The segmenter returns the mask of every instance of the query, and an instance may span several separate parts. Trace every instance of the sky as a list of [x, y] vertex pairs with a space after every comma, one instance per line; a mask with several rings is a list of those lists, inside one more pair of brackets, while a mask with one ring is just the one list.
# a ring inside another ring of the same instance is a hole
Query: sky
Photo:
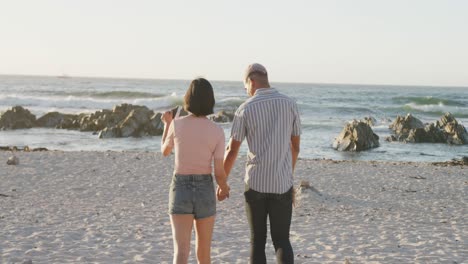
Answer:
[[468, 86], [468, 0], [325, 0], [255, 1], [199, 0], [195, 1], [121, 0], [0, 0], [0, 74], [93, 76], [129, 78], [186, 79], [202, 76], [212, 80], [241, 80], [244, 69], [249, 63], [260, 62], [268, 68], [270, 80], [280, 82], [387, 84]]

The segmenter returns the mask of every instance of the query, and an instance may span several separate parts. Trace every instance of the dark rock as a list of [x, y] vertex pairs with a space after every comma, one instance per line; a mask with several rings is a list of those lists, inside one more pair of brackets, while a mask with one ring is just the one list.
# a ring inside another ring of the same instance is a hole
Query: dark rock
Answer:
[[436, 121], [436, 126], [439, 128], [444, 129], [447, 124], [454, 122], [454, 123], [458, 123], [456, 119], [455, 119], [451, 113], [445, 113], [444, 116], [442, 116], [440, 120]]
[[50, 112], [46, 114], [39, 118], [38, 118], [36, 123], [38, 127], [55, 127], [59, 125], [62, 121], [64, 119], [64, 115], [58, 112]]
[[416, 143], [445, 143], [447, 139], [445, 133], [433, 124], [431, 123], [422, 128], [411, 129], [409, 132], [408, 136], [405, 140], [405, 142]]
[[48, 149], [46, 148], [37, 148], [31, 149], [30, 147], [26, 146], [22, 147], [14, 146], [0, 146], [0, 151], [22, 151], [26, 152], [43, 151], [48, 151]]
[[116, 138], [121, 137], [121, 133], [120, 128], [116, 127], [107, 127], [100, 131], [99, 136], [100, 139], [105, 138]]
[[[77, 115], [64, 114], [57, 112], [51, 112], [46, 114], [37, 120], [29, 111], [20, 107], [15, 107], [11, 110], [9, 110], [2, 115], [0, 119], [0, 129], [12, 129], [32, 127], [36, 126], [43, 127], [66, 129], [78, 129], [81, 131], [88, 131], [94, 134], [99, 134], [99, 138], [122, 137], [132, 137], [151, 136], [162, 135], [164, 127], [161, 118], [161, 113], [155, 113], [145, 106], [141, 106], [128, 104], [115, 105], [111, 111], [106, 109], [92, 113], [84, 113]], [[179, 110], [179, 117], [189, 115], [181, 106], [171, 109], [174, 117]]]
[[468, 156], [465, 156], [460, 159], [452, 159], [451, 161], [441, 162], [434, 162], [431, 164], [438, 166], [445, 166], [443, 167], [450, 166], [468, 166]]
[[19, 165], [19, 158], [15, 156], [11, 156], [7, 161], [7, 165]]
[[11, 109], [4, 112], [0, 117], [0, 130], [5, 130], [20, 129], [31, 128], [36, 125], [36, 117], [28, 110], [20, 106], [16, 106]]
[[234, 113], [232, 112], [228, 112], [224, 110], [222, 110], [215, 114], [210, 116], [209, 119], [215, 122], [224, 123], [232, 122], [234, 118]]
[[385, 138], [386, 141], [389, 142], [399, 141], [397, 137], [393, 135], [389, 135], [391, 136]]
[[379, 147], [379, 137], [373, 132], [371, 128], [368, 124], [361, 121], [354, 120], [346, 125], [340, 134], [335, 140], [332, 147], [340, 151], [361, 151], [369, 149]]
[[79, 130], [82, 131], [96, 131], [96, 126], [91, 117], [91, 114], [83, 116], [79, 119]]
[[39, 127], [57, 128], [61, 128], [64, 126], [63, 124], [64, 122], [66, 127], [67, 125], [72, 123], [73, 120], [77, 118], [77, 115], [64, 114], [57, 112], [50, 112], [37, 119], [36, 124]]
[[56, 126], [56, 128], [65, 129], [78, 129], [79, 127], [79, 122], [78, 117], [80, 116], [75, 115], [71, 115], [69, 116], [64, 116], [64, 117], [58, 126]]
[[120, 104], [122, 105], [118, 105], [114, 106], [112, 111], [111, 112], [120, 116], [120, 119], [123, 119], [130, 114], [131, 111], [137, 109], [149, 109], [145, 106], [143, 106], [128, 104]]
[[32, 149], [33, 152], [48, 151], [48, 149], [47, 148], [39, 147], [40, 148], [36, 148]]
[[[162, 134], [162, 126], [160, 118], [161, 114], [156, 114], [145, 106], [135, 106], [124, 104], [123, 105], [114, 107], [113, 111], [105, 114], [107, 115], [99, 115], [98, 120], [105, 120], [104, 125], [107, 121], [108, 125], [101, 129], [99, 134], [99, 138], [124, 137], [138, 137], [150, 135], [158, 135]], [[102, 125], [99, 122], [94, 122], [95, 126], [99, 129]]]
[[304, 189], [311, 189], [312, 187], [309, 181], [302, 180], [300, 183], [299, 188]]
[[161, 119], [162, 113], [156, 113], [151, 117], [149, 122], [145, 128], [145, 131], [147, 131], [148, 135], [154, 136], [158, 135], [162, 135], [164, 127], [164, 125]]
[[[178, 117], [188, 116], [186, 115], [190, 114], [186, 111], [185, 111], [184, 107], [180, 106], [178, 106], [170, 110], [170, 112], [171, 110], [174, 118], [177, 114], [177, 111], [179, 111], [179, 115]], [[179, 110], [180, 108], [180, 112]]]
[[124, 121], [119, 124], [118, 126], [121, 132], [121, 137], [139, 137], [144, 135], [144, 128], [147, 123], [149, 123], [151, 117], [154, 113], [145, 107], [146, 108], [137, 108], [131, 111]]
[[[117, 136], [118, 135], [125, 137], [130, 136], [140, 136], [138, 129], [142, 123], [149, 123], [149, 118], [154, 113], [145, 106], [136, 106], [129, 104], [123, 104], [114, 107], [112, 111], [106, 109], [90, 114], [82, 114], [77, 118], [79, 122], [71, 122], [72, 127], [78, 126], [81, 131], [87, 131], [98, 132], [107, 129], [105, 134], [109, 135], [104, 137], [110, 137], [112, 134]], [[118, 126], [121, 131], [120, 133], [115, 133], [107, 134], [107, 132], [111, 131], [115, 132], [115, 129], [111, 130], [111, 129]], [[66, 123], [70, 125], [70, 122]]]
[[408, 114], [405, 118], [399, 116], [390, 127], [396, 134], [386, 138], [387, 141], [401, 141], [413, 143], [445, 143], [459, 145], [468, 144], [468, 133], [465, 127], [458, 122], [450, 113], [446, 113], [442, 118], [434, 123], [428, 124], [424, 126], [421, 121]]
[[370, 116], [369, 117], [365, 117], [362, 121], [362, 122], [367, 123], [370, 127], [371, 125], [371, 127], [375, 125], [377, 121], [376, 119]]
[[461, 145], [468, 144], [468, 133], [465, 127], [459, 123], [458, 122], [453, 116], [451, 113], [446, 113], [440, 120], [436, 122], [436, 126], [444, 131], [447, 135], [446, 140], [447, 143], [457, 145]]
[[109, 110], [105, 109], [101, 111], [96, 111], [95, 113], [89, 114], [81, 114], [78, 118], [80, 131], [100, 131], [106, 127], [110, 127], [114, 126], [126, 117], [120, 114], [122, 113], [114, 113]]
[[421, 121], [410, 114], [408, 114], [404, 117], [398, 115], [395, 121], [391, 124], [389, 128], [393, 130], [396, 134], [399, 140], [403, 140], [407, 138], [411, 129], [424, 128], [424, 124]]

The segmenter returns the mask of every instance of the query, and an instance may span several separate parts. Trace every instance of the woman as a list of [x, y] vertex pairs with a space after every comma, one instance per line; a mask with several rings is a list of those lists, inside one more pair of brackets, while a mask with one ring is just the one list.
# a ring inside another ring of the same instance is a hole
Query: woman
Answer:
[[198, 263], [211, 263], [210, 254], [212, 235], [216, 210], [216, 201], [212, 175], [212, 163], [214, 163], [214, 171], [218, 189], [217, 193], [218, 199], [222, 200], [229, 196], [229, 187], [227, 183], [227, 178], [223, 165], [225, 139], [223, 129], [213, 122], [209, 120], [206, 116], [213, 113], [213, 109], [215, 102], [212, 86], [206, 79], [199, 78], [192, 81], [184, 97], [184, 109], [189, 112], [188, 116], [173, 120], [172, 113], [169, 111], [163, 114], [161, 118], [164, 124], [164, 130], [161, 145], [161, 152], [167, 157], [175, 147], [175, 167], [169, 194], [169, 212], [171, 221], [174, 245], [174, 254], [173, 263], [187, 263], [190, 251], [190, 246], [192, 227], [195, 223], [196, 239], [196, 250]]

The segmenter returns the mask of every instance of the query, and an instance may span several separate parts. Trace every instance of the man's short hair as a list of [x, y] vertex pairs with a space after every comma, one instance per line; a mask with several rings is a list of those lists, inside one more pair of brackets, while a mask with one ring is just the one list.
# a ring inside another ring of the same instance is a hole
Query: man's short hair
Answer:
[[206, 79], [202, 78], [197, 78], [192, 81], [184, 97], [184, 109], [189, 112], [196, 116], [205, 116], [213, 114], [213, 110], [215, 103], [214, 93], [211, 85]]
[[248, 78], [250, 78], [255, 75], [261, 77], [268, 77], [268, 74], [266, 68], [262, 65], [258, 63], [252, 63], [254, 64], [250, 64], [247, 68], [244, 75], [244, 79], [246, 82]]

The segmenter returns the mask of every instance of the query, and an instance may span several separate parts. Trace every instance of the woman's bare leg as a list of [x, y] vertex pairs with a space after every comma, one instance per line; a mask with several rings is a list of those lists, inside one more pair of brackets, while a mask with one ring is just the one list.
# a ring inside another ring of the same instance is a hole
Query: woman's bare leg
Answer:
[[174, 214], [170, 216], [172, 229], [174, 251], [173, 264], [187, 264], [190, 252], [191, 232], [192, 232], [193, 222], [194, 218], [192, 214]]
[[213, 216], [195, 220], [196, 240], [196, 245], [197, 259], [199, 264], [207, 264], [211, 263], [211, 245], [213, 229], [215, 221], [215, 216]]

